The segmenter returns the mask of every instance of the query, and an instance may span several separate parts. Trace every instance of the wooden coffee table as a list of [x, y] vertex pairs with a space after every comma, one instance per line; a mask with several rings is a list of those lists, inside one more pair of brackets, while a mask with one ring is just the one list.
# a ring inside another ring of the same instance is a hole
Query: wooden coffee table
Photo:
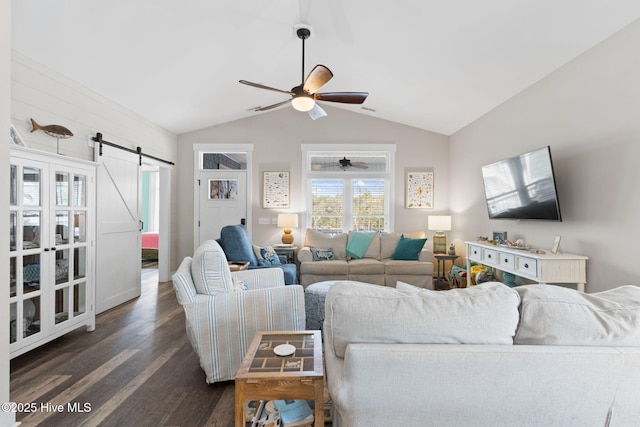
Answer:
[[[320, 331], [267, 331], [256, 334], [238, 371], [235, 380], [235, 427], [245, 427], [244, 407], [247, 400], [287, 400], [295, 399], [315, 401], [314, 422], [315, 427], [324, 427], [324, 379], [322, 355], [322, 344]], [[277, 356], [272, 349], [281, 344], [291, 344], [297, 349], [291, 356]]]

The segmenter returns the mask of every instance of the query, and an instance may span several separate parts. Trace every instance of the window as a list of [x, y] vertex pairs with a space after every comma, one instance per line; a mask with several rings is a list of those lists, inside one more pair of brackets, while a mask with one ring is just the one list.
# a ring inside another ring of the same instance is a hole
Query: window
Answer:
[[311, 228], [331, 232], [340, 232], [344, 230], [370, 230], [381, 231], [385, 230], [385, 179], [311, 179]]
[[344, 196], [344, 180], [319, 179], [311, 179], [311, 228], [337, 232], [343, 230]]
[[[307, 146], [303, 146], [305, 161], [307, 211], [306, 223], [307, 227], [331, 233], [345, 232], [351, 230], [364, 230], [387, 231], [393, 228], [391, 211], [392, 165], [395, 146], [384, 146], [386, 150], [374, 149], [367, 151], [358, 146], [359, 150], [347, 150], [341, 145], [336, 151], [314, 150], [304, 151]], [[354, 166], [344, 166], [344, 159], [349, 159]], [[326, 144], [317, 148], [326, 148]]]
[[384, 231], [385, 227], [385, 181], [380, 179], [359, 179], [351, 181], [352, 207], [352, 229], [357, 230], [369, 230]]
[[247, 154], [242, 152], [200, 152], [200, 169], [205, 170], [231, 169], [236, 170], [247, 170]]

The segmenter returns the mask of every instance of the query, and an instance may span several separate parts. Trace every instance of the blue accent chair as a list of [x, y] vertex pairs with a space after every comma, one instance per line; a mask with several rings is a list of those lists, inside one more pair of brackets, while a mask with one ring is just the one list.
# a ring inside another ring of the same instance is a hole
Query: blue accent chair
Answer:
[[[243, 225], [228, 225], [221, 229], [221, 236], [217, 240], [225, 253], [228, 261], [249, 261], [249, 269], [262, 268], [273, 268], [266, 266], [260, 266], [253, 250], [253, 245], [246, 229]], [[282, 264], [278, 267], [284, 271], [285, 285], [298, 284], [297, 275], [297, 268], [295, 264], [287, 264], [285, 257], [280, 256]]]

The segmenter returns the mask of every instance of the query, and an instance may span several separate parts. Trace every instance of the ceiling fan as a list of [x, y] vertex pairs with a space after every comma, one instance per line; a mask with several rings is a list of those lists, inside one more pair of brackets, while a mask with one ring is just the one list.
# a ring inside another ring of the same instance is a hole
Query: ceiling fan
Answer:
[[318, 101], [323, 101], [344, 103], [351, 104], [362, 104], [368, 96], [368, 92], [331, 92], [317, 93], [317, 91], [327, 83], [334, 75], [326, 66], [319, 64], [314, 67], [305, 79], [304, 74], [305, 44], [305, 40], [310, 37], [311, 33], [309, 28], [300, 27], [296, 30], [296, 34], [302, 41], [302, 83], [294, 87], [289, 91], [283, 90], [244, 80], [239, 80], [240, 83], [258, 88], [284, 93], [290, 95], [290, 99], [264, 107], [257, 107], [253, 111], [266, 111], [280, 106], [290, 102], [295, 109], [299, 111], [307, 111], [313, 120], [327, 115], [325, 111], [315, 102]]
[[353, 167], [363, 169], [367, 169], [368, 165], [366, 163], [362, 162], [353, 162], [345, 157], [342, 157], [344, 158], [339, 160], [339, 161], [341, 169], [348, 169], [349, 167]]
[[367, 169], [368, 165], [364, 162], [353, 162], [345, 157], [343, 159], [339, 159], [337, 164], [323, 164], [325, 165], [317, 164], [312, 165], [314, 170], [315, 170], [333, 167], [338, 167], [343, 170], [347, 170], [352, 167], [362, 169]]

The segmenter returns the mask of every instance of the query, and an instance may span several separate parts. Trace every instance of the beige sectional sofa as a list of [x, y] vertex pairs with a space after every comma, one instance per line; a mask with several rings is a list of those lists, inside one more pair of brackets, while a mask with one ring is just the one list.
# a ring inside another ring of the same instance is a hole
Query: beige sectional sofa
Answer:
[[[350, 239], [354, 238], [354, 232], [331, 235], [307, 228], [304, 245], [297, 255], [300, 266], [300, 284], [305, 287], [314, 283], [330, 280], [352, 280], [384, 286], [395, 287], [398, 280], [423, 288], [433, 289], [433, 252], [423, 248], [419, 252], [416, 260], [394, 259], [394, 254], [401, 238], [415, 239], [424, 238], [424, 232], [403, 233], [391, 232], [375, 233], [366, 251], [362, 257], [357, 259], [347, 255], [347, 247]], [[332, 260], [314, 260], [313, 249], [331, 249]]]
[[470, 288], [436, 292], [400, 284], [395, 288], [337, 282], [329, 289], [325, 305], [324, 342], [327, 386], [334, 405], [334, 427], [381, 426], [563, 426], [640, 426], [640, 288], [629, 285], [594, 295], [552, 285], [526, 285], [512, 289], [502, 284], [489, 282]]

